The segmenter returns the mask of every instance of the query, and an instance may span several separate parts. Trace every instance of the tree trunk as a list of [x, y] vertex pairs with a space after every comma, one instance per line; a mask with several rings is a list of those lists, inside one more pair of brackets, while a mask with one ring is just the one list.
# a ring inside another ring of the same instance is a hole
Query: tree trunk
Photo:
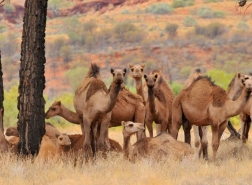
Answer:
[[43, 91], [45, 87], [44, 65], [45, 63], [45, 34], [46, 22], [47, 4], [47, 0], [26, 0], [25, 5], [24, 19], [21, 48], [21, 60], [19, 76], [20, 76], [19, 90], [18, 105], [19, 114], [18, 115], [18, 128], [20, 135], [20, 141], [18, 147], [20, 153], [24, 155], [32, 154], [33, 155], [38, 153], [40, 144], [43, 136], [45, 132], [45, 120], [44, 106], [45, 102], [43, 96]]
[[1, 125], [0, 123], [0, 128], [2, 131], [3, 133], [4, 131], [3, 123], [4, 109], [3, 105], [4, 97], [3, 82], [3, 77], [2, 79], [3, 74], [2, 71], [1, 56], [1, 49], [0, 51], [0, 109], [2, 109], [2, 118], [0, 118], [1, 119], [0, 121]]

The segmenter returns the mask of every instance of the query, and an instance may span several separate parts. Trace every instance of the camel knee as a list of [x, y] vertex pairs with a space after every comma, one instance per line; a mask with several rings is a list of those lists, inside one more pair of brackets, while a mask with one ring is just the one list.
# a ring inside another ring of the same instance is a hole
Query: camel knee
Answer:
[[219, 146], [219, 143], [213, 143], [212, 146], [213, 151], [217, 151]]
[[195, 146], [196, 148], [200, 147], [200, 142], [198, 141], [195, 142]]

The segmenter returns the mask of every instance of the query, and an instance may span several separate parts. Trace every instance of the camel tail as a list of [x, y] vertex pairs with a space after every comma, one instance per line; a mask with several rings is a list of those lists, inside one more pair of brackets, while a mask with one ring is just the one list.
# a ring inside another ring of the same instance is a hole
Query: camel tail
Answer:
[[94, 77], [94, 78], [98, 78], [98, 77], [100, 74], [100, 67], [95, 63], [91, 63], [91, 65], [87, 74], [88, 79], [89, 78]]

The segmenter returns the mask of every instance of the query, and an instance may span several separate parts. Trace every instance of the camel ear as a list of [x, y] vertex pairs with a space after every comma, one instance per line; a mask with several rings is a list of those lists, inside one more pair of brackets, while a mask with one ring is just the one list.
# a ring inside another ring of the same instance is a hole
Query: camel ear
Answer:
[[114, 76], [114, 69], [111, 68], [111, 72]]
[[127, 71], [126, 68], [122, 71], [124, 71], [124, 75], [123, 73], [124, 77]]
[[145, 68], [145, 64], [142, 64], [141, 67], [143, 70]]
[[237, 73], [237, 77], [240, 78], [241, 76], [241, 74], [239, 73]]
[[55, 137], [58, 138], [59, 136], [59, 134], [55, 134]]
[[58, 101], [58, 105], [60, 106], [61, 105], [61, 101]]
[[144, 76], [145, 80], [147, 80], [147, 75], [145, 73]]
[[133, 67], [133, 65], [129, 64], [129, 68], [132, 69]]
[[121, 125], [124, 126], [126, 125], [126, 122], [122, 121], [121, 120]]

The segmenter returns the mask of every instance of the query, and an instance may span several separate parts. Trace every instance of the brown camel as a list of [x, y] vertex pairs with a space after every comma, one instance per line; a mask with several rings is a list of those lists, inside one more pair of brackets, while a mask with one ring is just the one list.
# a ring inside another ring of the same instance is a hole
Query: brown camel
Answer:
[[[160, 70], [153, 70], [148, 76], [144, 74], [144, 77], [146, 81], [148, 89], [148, 100], [146, 104], [146, 114], [145, 123], [147, 126], [151, 125], [153, 121], [157, 124], [161, 124], [161, 132], [167, 132], [168, 126], [171, 122], [172, 116], [172, 102], [174, 98], [174, 95], [172, 91], [164, 77], [164, 76]], [[149, 128], [151, 134], [151, 138], [153, 135], [152, 128]]]
[[[141, 96], [143, 98], [143, 102], [145, 106], [148, 99], [148, 88], [145, 82], [144, 85], [142, 81], [142, 80], [144, 68], [145, 68], [145, 64], [140, 65], [138, 64], [133, 65], [129, 64], [129, 67], [132, 73], [132, 77], [135, 81], [136, 89], [137, 94]], [[151, 124], [147, 123], [145, 123], [148, 129], [150, 137], [153, 137], [153, 133], [152, 122]], [[159, 125], [156, 125], [156, 130], [157, 134], [161, 132], [161, 124], [157, 124]], [[134, 122], [138, 122], [140, 121], [136, 121]], [[128, 120], [123, 120], [126, 121]], [[148, 124], [150, 125], [147, 125]]]
[[183, 121], [183, 116], [192, 124], [198, 126], [204, 126], [211, 125], [212, 131], [212, 137], [213, 159], [216, 160], [216, 154], [218, 149], [221, 136], [228, 123], [229, 118], [238, 114], [242, 111], [243, 107], [246, 103], [251, 93], [252, 86], [252, 80], [243, 80], [244, 87], [241, 96], [235, 101], [231, 100], [228, 96], [226, 92], [220, 87], [214, 84], [209, 77], [204, 77], [200, 76], [192, 83], [190, 87], [181, 91], [176, 98], [173, 103], [173, 113], [172, 117], [171, 134], [174, 138], [177, 138], [178, 131]]
[[[239, 114], [241, 125], [241, 138], [243, 142], [247, 142], [246, 141], [248, 138], [248, 134], [251, 122], [252, 116], [252, 96], [250, 96], [247, 102], [244, 107], [243, 111]], [[252, 75], [245, 75], [238, 73], [237, 73], [230, 83], [227, 91], [229, 97], [233, 100], [235, 100], [239, 98], [239, 97], [242, 92], [243, 85], [240, 79], [246, 80], [252, 78]]]
[[[132, 93], [124, 87], [122, 87], [118, 96], [117, 101], [112, 111], [111, 121], [109, 127], [112, 127], [121, 126], [121, 121], [125, 120], [126, 121], [133, 121], [137, 122], [144, 123], [145, 113], [145, 108], [141, 97]], [[47, 110], [45, 115], [46, 119], [48, 119], [52, 117], [57, 115], [62, 117], [68, 121], [75, 124], [80, 124], [79, 116], [77, 113], [70, 110], [64, 106], [61, 102], [62, 101], [55, 101]], [[138, 140], [145, 136], [145, 132], [141, 133], [139, 132], [137, 136]]]
[[[116, 103], [117, 98], [120, 90], [121, 89], [121, 85], [124, 81], [124, 77], [127, 69], [122, 70], [118, 69], [115, 70], [111, 69], [111, 72], [113, 76], [113, 81], [108, 92], [106, 86], [102, 80], [100, 75], [99, 68], [96, 64], [91, 64], [90, 68], [84, 79], [76, 90], [74, 98], [74, 106], [77, 113], [82, 116], [83, 120], [81, 124], [83, 135], [85, 135], [84, 146], [85, 159], [87, 160], [91, 153], [95, 154], [95, 140], [96, 136], [95, 133], [90, 132], [90, 128], [94, 130], [98, 121], [101, 125], [100, 134], [97, 145], [99, 150], [104, 150], [105, 145], [108, 151], [110, 147], [108, 140], [108, 130], [111, 118], [111, 112]], [[89, 140], [91, 135], [91, 141]], [[90, 147], [92, 142], [92, 148]]]
[[[8, 145], [7, 140], [6, 140], [3, 132], [1, 128], [0, 131], [0, 152], [4, 152], [8, 151]], [[0, 125], [3, 125], [2, 121], [3, 119], [2, 120], [3, 116], [3, 109], [0, 108]]]
[[143, 124], [141, 123], [136, 123], [129, 121], [126, 122], [122, 121], [123, 129], [123, 133], [124, 141], [123, 146], [124, 152], [124, 156], [132, 162], [134, 163], [137, 159], [145, 157], [151, 157], [156, 160], [158, 160], [165, 157], [166, 158], [170, 156], [174, 157], [181, 160], [183, 157], [193, 155], [193, 149], [186, 143], [175, 140], [172, 136], [167, 133], [162, 133], [155, 137], [149, 138], [144, 138], [138, 141], [133, 145], [130, 144], [130, 136], [137, 132], [145, 129]]

